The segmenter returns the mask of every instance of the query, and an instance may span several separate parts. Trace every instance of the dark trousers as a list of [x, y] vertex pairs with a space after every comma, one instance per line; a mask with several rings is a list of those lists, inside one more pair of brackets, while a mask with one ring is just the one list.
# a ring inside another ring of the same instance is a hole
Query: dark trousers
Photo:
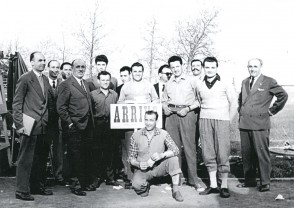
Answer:
[[91, 170], [93, 163], [91, 151], [91, 146], [93, 142], [92, 127], [90, 120], [86, 129], [84, 130], [78, 130], [74, 125], [69, 131], [68, 145], [67, 152], [69, 159], [69, 165], [72, 171], [72, 175], [78, 179], [72, 182], [74, 183], [71, 185], [71, 189], [74, 190], [85, 187], [91, 184], [93, 181]]
[[132, 180], [133, 176], [133, 174], [130, 163], [128, 162], [128, 158], [130, 143], [131, 138], [134, 132], [133, 130], [126, 130], [124, 134], [124, 139], [123, 137], [121, 141], [122, 147], [122, 162], [124, 166], [124, 170], [128, 180]]
[[46, 169], [47, 161], [50, 145], [50, 143], [47, 138], [46, 135], [28, 136], [22, 134], [20, 137], [20, 147], [18, 157], [16, 172], [16, 191], [22, 193], [29, 193], [33, 190], [37, 190], [44, 187], [45, 180], [46, 176]]
[[241, 142], [241, 146], [243, 161], [243, 166], [245, 179], [245, 183], [256, 183], [256, 170], [258, 167], [259, 173], [261, 186], [262, 185], [270, 184], [271, 165], [269, 147], [269, 138], [270, 130], [263, 130], [257, 131], [240, 129]]
[[116, 140], [117, 136], [116, 138], [115, 132], [110, 129], [110, 124], [108, 119], [97, 119], [96, 117], [95, 122], [95, 132], [94, 141], [93, 139], [94, 144], [93, 146], [94, 148], [93, 153], [95, 161], [95, 168], [94, 172], [96, 177], [112, 181], [113, 179], [114, 181], [115, 165], [114, 167], [115, 161], [114, 162], [115, 156], [115, 152], [117, 149], [118, 142], [117, 144]]

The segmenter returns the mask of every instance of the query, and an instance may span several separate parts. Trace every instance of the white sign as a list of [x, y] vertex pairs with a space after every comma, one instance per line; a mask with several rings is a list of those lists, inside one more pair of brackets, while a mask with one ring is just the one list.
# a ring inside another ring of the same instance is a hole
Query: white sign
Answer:
[[155, 104], [149, 103], [151, 104], [111, 104], [110, 107], [110, 111], [111, 129], [134, 129], [141, 128], [145, 127], [144, 118], [145, 113], [146, 111], [151, 110], [156, 111], [158, 114], [157, 126], [158, 128], [162, 128], [162, 104]]

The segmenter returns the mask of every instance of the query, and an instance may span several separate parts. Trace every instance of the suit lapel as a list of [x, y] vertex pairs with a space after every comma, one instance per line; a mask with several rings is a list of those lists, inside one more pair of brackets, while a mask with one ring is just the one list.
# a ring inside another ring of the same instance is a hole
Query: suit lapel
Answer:
[[[77, 81], [74, 77], [70, 78], [72, 79], [72, 85], [78, 89], [81, 93], [87, 97], [87, 93]], [[87, 87], [86, 88], [87, 90]]]
[[[248, 88], [249, 92], [249, 93], [243, 103], [244, 103], [257, 92], [259, 87], [260, 87], [261, 84], [262, 86], [262, 82], [264, 78], [265, 77], [261, 74], [257, 80], [254, 84], [250, 92], [249, 88], [249, 77], [247, 81], [248, 83], [245, 84], [248, 84], [244, 87]], [[247, 92], [247, 89], [246, 90]]]
[[[31, 73], [31, 79], [30, 81], [32, 85], [34, 90], [35, 90], [42, 100], [45, 100], [45, 98], [42, 91], [41, 86], [39, 82], [37, 77], [33, 71], [29, 72]], [[45, 86], [44, 89], [45, 93], [46, 92], [45, 90]]]

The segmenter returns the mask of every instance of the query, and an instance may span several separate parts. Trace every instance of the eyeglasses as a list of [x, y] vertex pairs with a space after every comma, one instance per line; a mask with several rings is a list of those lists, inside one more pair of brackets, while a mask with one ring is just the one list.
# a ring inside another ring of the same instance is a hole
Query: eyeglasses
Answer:
[[172, 76], [172, 73], [168, 72], [166, 73], [161, 73], [164, 74], [167, 76]]

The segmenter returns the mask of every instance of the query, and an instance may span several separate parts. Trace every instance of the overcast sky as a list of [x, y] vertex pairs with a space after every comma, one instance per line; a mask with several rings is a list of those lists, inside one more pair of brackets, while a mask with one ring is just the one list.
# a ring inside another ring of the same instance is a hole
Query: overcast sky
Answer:
[[[110, 61], [109, 68], [113, 70], [116, 75], [119, 68], [124, 65], [129, 65], [141, 58], [144, 45], [143, 37], [146, 30], [146, 23], [154, 17], [158, 23], [160, 37], [169, 38], [174, 32], [174, 25], [180, 20], [191, 19], [204, 9], [211, 10], [219, 9], [218, 25], [219, 32], [214, 38], [216, 52], [215, 56], [221, 61], [219, 68], [220, 73], [230, 74], [240, 81], [249, 75], [246, 68], [248, 58], [257, 57], [263, 59], [264, 63], [263, 73], [276, 78], [280, 84], [294, 84], [292, 76], [293, 72], [294, 42], [294, 31], [293, 27], [294, 19], [294, 1], [288, 0], [277, 1], [271, 0], [248, 1], [232, 0], [221, 0], [215, 1], [201, 0], [105, 0], [100, 2], [102, 14], [100, 20], [103, 24], [103, 30], [108, 33], [101, 51], [109, 56]], [[28, 0], [24, 1], [2, 1], [0, 17], [1, 28], [0, 39], [0, 48], [4, 48], [11, 41], [19, 40], [20, 44], [33, 52], [40, 42], [49, 39], [58, 43], [62, 43], [62, 34], [64, 34], [69, 45], [74, 39], [73, 34], [84, 20], [93, 5], [94, 0], [52, 0], [48, 1], [36, 0]]]

